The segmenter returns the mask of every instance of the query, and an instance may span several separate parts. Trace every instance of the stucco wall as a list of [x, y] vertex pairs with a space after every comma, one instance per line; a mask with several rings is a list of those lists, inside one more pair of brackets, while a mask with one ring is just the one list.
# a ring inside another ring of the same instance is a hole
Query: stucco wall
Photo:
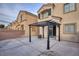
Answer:
[[[61, 38], [62, 40], [66, 40], [70, 41], [79, 42], [79, 4], [76, 4], [76, 11], [71, 12], [67, 13], [64, 13], [63, 10], [63, 6], [65, 5], [61, 4], [55, 4], [54, 13], [54, 15], [61, 17], [62, 17], [61, 26]], [[64, 24], [69, 24], [70, 23], [76, 23], [76, 33], [74, 34], [70, 34], [66, 33], [68, 34], [64, 33], [63, 29], [64, 25], [63, 27]]]

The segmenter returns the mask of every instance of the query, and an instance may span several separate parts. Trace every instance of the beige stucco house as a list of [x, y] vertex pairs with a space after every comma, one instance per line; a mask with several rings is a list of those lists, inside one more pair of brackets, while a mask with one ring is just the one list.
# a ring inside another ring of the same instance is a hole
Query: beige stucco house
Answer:
[[[79, 42], [79, 3], [53, 3], [55, 4], [51, 3], [47, 3], [49, 4], [45, 4], [37, 11], [38, 15], [38, 19], [39, 17], [38, 22], [46, 21], [49, 20], [54, 21], [61, 24], [60, 27], [60, 36], [61, 40], [71, 41], [75, 42]], [[57, 40], [58, 35], [58, 30], [57, 26], [55, 26], [51, 25], [50, 27], [49, 34], [51, 38], [56, 38], [57, 41], [58, 39]], [[47, 37], [47, 31], [48, 33], [47, 28], [49, 27], [45, 26], [47, 27], [44, 27], [44, 37]], [[39, 34], [43, 35], [42, 34], [42, 32], [43, 28], [41, 26], [39, 29]]]
[[[29, 34], [29, 26], [28, 25], [32, 23], [37, 22], [37, 16], [36, 15], [31, 13], [27, 11], [21, 10], [18, 15], [15, 21], [11, 23], [10, 24], [8, 27], [9, 29], [16, 30], [25, 31], [25, 36], [28, 36]], [[35, 35], [33, 36], [37, 35], [37, 27], [32, 27], [32, 35]]]

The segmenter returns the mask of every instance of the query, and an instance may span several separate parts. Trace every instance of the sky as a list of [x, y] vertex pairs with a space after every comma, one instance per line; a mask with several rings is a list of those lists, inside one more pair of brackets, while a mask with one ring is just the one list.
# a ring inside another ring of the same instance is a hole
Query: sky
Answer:
[[5, 24], [6, 26], [11, 22], [15, 20], [16, 20], [16, 18], [20, 10], [23, 10], [28, 11], [37, 15], [37, 12], [39, 8], [44, 4], [40, 3], [0, 3], [0, 24]]

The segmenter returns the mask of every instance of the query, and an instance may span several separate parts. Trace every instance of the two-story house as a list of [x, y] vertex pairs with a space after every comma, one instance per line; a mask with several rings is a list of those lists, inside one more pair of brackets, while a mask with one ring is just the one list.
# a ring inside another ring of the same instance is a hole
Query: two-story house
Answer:
[[[60, 36], [61, 40], [73, 41], [74, 42], [79, 42], [79, 3], [53, 3], [55, 4], [51, 3], [47, 3], [49, 4], [45, 4], [37, 11], [38, 15], [38, 19], [39, 17], [38, 22], [48, 21], [46, 20], [52, 20], [53, 21], [61, 24], [60, 27]], [[56, 41], [57, 40], [58, 34], [58, 28], [55, 26], [51, 25], [49, 31], [49, 36], [52, 38], [56, 37]], [[44, 27], [44, 37], [47, 37], [47, 31], [48, 33], [47, 28], [49, 27]], [[43, 28], [41, 26], [39, 29], [39, 34], [43, 35], [42, 34], [42, 32]]]
[[[25, 36], [28, 36], [29, 34], [29, 26], [28, 25], [32, 23], [37, 22], [37, 15], [34, 14], [27, 11], [22, 10], [18, 13], [17, 17], [15, 21], [10, 24], [12, 25], [8, 27], [10, 27], [10, 29], [14, 30], [18, 30], [25, 31]], [[38, 35], [37, 34], [37, 27], [32, 27], [32, 36]]]

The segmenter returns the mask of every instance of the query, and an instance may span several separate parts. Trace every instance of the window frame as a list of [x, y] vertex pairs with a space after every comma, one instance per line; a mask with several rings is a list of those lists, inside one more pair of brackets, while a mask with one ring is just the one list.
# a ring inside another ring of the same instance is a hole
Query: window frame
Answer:
[[40, 19], [41, 15], [40, 17], [40, 12], [38, 15], [38, 19]]
[[21, 25], [21, 30], [24, 30], [24, 25]]
[[75, 9], [71, 11], [70, 9], [68, 12], [65, 12], [65, 5], [68, 4], [73, 4], [71, 3], [65, 3], [63, 6], [63, 12], [64, 14], [76, 11], [77, 7], [76, 9], [76, 3], [74, 3], [75, 5], [74, 9], [75, 7]]
[[[77, 31], [77, 24], [75, 23], [66, 23], [68, 24], [63, 24], [63, 33], [66, 34], [75, 34]], [[74, 25], [75, 27], [74, 28], [74, 32], [65, 32], [65, 25]]]
[[[41, 15], [42, 14], [42, 19], [47, 18], [47, 17], [51, 16], [52, 13], [51, 13], [51, 8], [50, 9], [46, 9], [46, 10], [42, 11]], [[44, 15], [45, 13], [48, 13], [48, 16], [44, 17]], [[50, 12], [49, 11], [50, 10]], [[50, 13], [50, 14], [49, 14]]]

